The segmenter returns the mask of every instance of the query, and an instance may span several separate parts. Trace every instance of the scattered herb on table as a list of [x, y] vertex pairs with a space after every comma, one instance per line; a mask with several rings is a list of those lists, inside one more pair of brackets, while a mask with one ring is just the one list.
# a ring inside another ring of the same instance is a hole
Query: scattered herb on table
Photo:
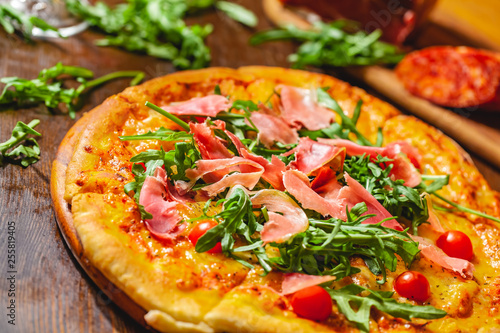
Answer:
[[396, 46], [380, 41], [382, 31], [376, 30], [369, 34], [356, 28], [352, 21], [338, 20], [330, 23], [317, 22], [311, 29], [301, 29], [291, 25], [258, 33], [249, 40], [252, 45], [256, 45], [270, 41], [291, 40], [302, 43], [295, 54], [289, 55], [289, 61], [293, 63], [293, 67], [300, 68], [310, 65], [319, 67], [324, 66], [332, 66], [339, 67], [355, 65], [392, 64], [399, 62], [404, 56]]
[[205, 67], [210, 61], [210, 51], [204, 42], [205, 37], [209, 35], [214, 28], [210, 25], [197, 25], [187, 26], [183, 19], [189, 14], [215, 6], [237, 21], [250, 26], [256, 26], [257, 18], [253, 13], [237, 4], [213, 0], [130, 0], [126, 3], [120, 4], [112, 8], [102, 2], [98, 2], [94, 5], [89, 5], [77, 0], [66, 0], [67, 7], [70, 12], [86, 21], [92, 26], [107, 34], [106, 38], [100, 40], [96, 43], [101, 46], [116, 46], [131, 51], [142, 52], [152, 56], [172, 61], [177, 68], [186, 69], [193, 69]]
[[6, 163], [14, 163], [19, 162], [24, 167], [26, 167], [37, 162], [40, 158], [40, 146], [34, 138], [28, 138], [29, 135], [40, 136], [42, 135], [34, 129], [40, 122], [40, 120], [36, 119], [27, 124], [19, 121], [13, 129], [12, 131], [11, 138], [0, 144], [0, 167]]
[[[61, 104], [65, 105], [71, 118], [75, 119], [75, 113], [81, 101], [81, 95], [90, 89], [107, 82], [119, 78], [132, 77], [132, 85], [139, 83], [144, 77], [144, 73], [140, 71], [120, 71], [108, 74], [96, 79], [90, 80], [94, 75], [92, 71], [81, 67], [67, 66], [58, 63], [56, 66], [42, 70], [39, 74], [38, 78], [30, 80], [16, 77], [5, 77], [0, 80], [5, 86], [0, 97], [0, 105], [6, 105], [15, 103], [19, 106], [26, 105], [44, 103], [48, 108], [52, 109], [56, 108]], [[81, 84], [76, 88], [65, 88], [63, 84], [66, 78], [72, 78]]]
[[16, 30], [20, 31], [26, 40], [31, 41], [33, 27], [37, 27], [44, 31], [50, 30], [58, 32], [58, 29], [52, 26], [42, 19], [34, 16], [28, 16], [17, 10], [8, 4], [0, 4], [0, 24], [8, 34], [13, 34]]

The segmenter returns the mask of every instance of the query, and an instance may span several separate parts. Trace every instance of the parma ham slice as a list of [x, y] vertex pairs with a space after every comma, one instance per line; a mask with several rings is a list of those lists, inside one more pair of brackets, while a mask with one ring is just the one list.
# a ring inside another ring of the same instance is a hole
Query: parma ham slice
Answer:
[[177, 115], [195, 115], [215, 117], [219, 112], [229, 110], [232, 105], [225, 96], [217, 95], [208, 95], [206, 96], [193, 98], [187, 101], [166, 106], [162, 106], [162, 109], [170, 113]]
[[174, 240], [185, 228], [185, 224], [177, 224], [182, 220], [176, 209], [179, 203], [175, 198], [168, 190], [168, 181], [166, 173], [164, 169], [159, 167], [155, 171], [154, 176], [147, 176], [142, 188], [139, 200], [139, 204], [143, 206], [145, 210], [153, 216], [152, 219], [146, 220], [146, 225], [149, 231], [157, 238], [165, 240]]
[[276, 88], [280, 89], [281, 103], [281, 116], [287, 123], [289, 126], [297, 128], [304, 127], [310, 130], [317, 130], [328, 127], [335, 119], [335, 113], [323, 107], [318, 104], [314, 89], [306, 89], [282, 85]]
[[309, 224], [307, 216], [301, 208], [295, 202], [292, 198], [283, 192], [278, 190], [261, 190], [254, 195], [251, 199], [253, 205], [260, 205], [265, 206], [268, 210], [269, 221], [266, 222], [261, 232], [261, 238], [265, 244], [273, 242], [281, 243], [289, 239], [293, 236], [308, 229]]
[[303, 289], [316, 285], [335, 280], [337, 278], [334, 276], [322, 276], [310, 275], [298, 273], [289, 273], [284, 275], [282, 286], [282, 295], [286, 295], [291, 294]]
[[419, 243], [420, 254], [436, 264], [446, 269], [451, 270], [459, 274], [466, 279], [473, 279], [473, 274], [475, 269], [473, 264], [468, 261], [463, 259], [450, 257], [435, 245], [425, 238], [419, 236], [409, 235], [413, 240]]

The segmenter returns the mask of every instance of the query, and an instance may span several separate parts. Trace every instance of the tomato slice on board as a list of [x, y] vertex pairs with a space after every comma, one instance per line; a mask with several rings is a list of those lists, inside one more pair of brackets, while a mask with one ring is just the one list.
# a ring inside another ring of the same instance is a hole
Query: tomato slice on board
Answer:
[[[208, 220], [210, 221], [206, 221], [199, 223], [195, 226], [193, 228], [190, 232], [188, 236], [188, 238], [193, 245], [197, 245], [196, 244], [201, 237], [210, 229], [216, 226], [217, 224], [218, 223], [212, 220]], [[219, 241], [213, 248], [207, 251], [207, 253], [222, 253], [222, 249], [221, 244]]]
[[422, 274], [418, 272], [412, 271], [406, 271], [398, 276], [395, 281], [394, 286], [395, 291], [400, 295], [409, 299], [424, 302], [431, 296], [429, 283], [426, 277]]
[[443, 250], [448, 256], [463, 259], [469, 261], [473, 258], [473, 247], [470, 238], [464, 233], [460, 231], [456, 230], [451, 230], [445, 232], [437, 239], [436, 244], [439, 248]]
[[[500, 55], [490, 52], [467, 47], [446, 47], [432, 47], [410, 53], [396, 67], [396, 74], [407, 90], [414, 95], [443, 106], [462, 108], [482, 105], [487, 103], [489, 108], [496, 108], [490, 104], [496, 100], [500, 85]], [[500, 105], [495, 106], [500, 109]]]
[[326, 320], [332, 312], [333, 301], [332, 301], [331, 297], [326, 290], [319, 286], [312, 286], [300, 290], [293, 294], [291, 300], [291, 304], [294, 312], [301, 317], [312, 320], [321, 321]]

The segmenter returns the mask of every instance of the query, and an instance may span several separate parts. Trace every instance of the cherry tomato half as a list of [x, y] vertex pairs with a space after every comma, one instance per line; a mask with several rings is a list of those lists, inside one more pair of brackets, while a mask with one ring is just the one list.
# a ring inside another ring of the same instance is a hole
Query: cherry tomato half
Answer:
[[[217, 224], [218, 223], [212, 220], [208, 221], [202, 222], [196, 225], [190, 232], [188, 236], [188, 238], [193, 245], [196, 245], [200, 237], [201, 237], [210, 229], [216, 226]], [[207, 253], [222, 253], [222, 249], [221, 244], [219, 241], [213, 248], [207, 251]]]
[[430, 286], [428, 281], [426, 277], [422, 274], [418, 272], [412, 271], [406, 271], [398, 276], [395, 281], [394, 286], [395, 291], [400, 295], [406, 298], [422, 302], [426, 301], [431, 295], [430, 290]]
[[331, 297], [326, 290], [318, 286], [310, 286], [312, 287], [305, 288], [294, 293], [291, 299], [291, 304], [294, 312], [301, 317], [312, 320], [322, 321], [327, 319], [332, 312], [333, 303]]
[[444, 251], [448, 256], [462, 259], [470, 261], [473, 256], [473, 247], [470, 239], [467, 235], [460, 231], [456, 230], [451, 230], [443, 233], [436, 241], [436, 245]]

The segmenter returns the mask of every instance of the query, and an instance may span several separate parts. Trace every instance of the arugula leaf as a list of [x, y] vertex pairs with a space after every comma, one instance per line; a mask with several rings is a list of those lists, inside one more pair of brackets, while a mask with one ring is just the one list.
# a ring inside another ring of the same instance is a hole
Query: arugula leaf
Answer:
[[217, 1], [215, 4], [216, 8], [222, 11], [229, 17], [238, 22], [250, 27], [256, 27], [258, 20], [255, 14], [244, 7], [235, 3], [224, 1]]
[[393, 160], [380, 156], [374, 160], [368, 156], [363, 155], [361, 156], [354, 156], [346, 158], [344, 165], [344, 170], [352, 177], [360, 183], [394, 216], [406, 219], [411, 222], [413, 234], [417, 234], [417, 228], [428, 220], [429, 216], [427, 204], [426, 200], [421, 199], [425, 191], [421, 187], [413, 188], [403, 185], [404, 180], [393, 180], [389, 175], [393, 166], [384, 164]]
[[119, 139], [123, 141], [144, 140], [150, 140], [171, 141], [175, 141], [190, 140], [194, 137], [192, 134], [181, 131], [176, 131], [164, 128], [165, 127], [161, 127], [155, 132], [148, 131], [147, 133], [138, 135], [128, 136], [120, 136]]
[[380, 41], [381, 31], [377, 30], [369, 34], [359, 29], [359, 25], [355, 25], [353, 21], [338, 20], [330, 23], [316, 22], [311, 29], [300, 29], [292, 25], [257, 33], [250, 40], [251, 45], [257, 45], [265, 42], [283, 40], [293, 40], [302, 42], [296, 53], [289, 56], [289, 60], [295, 68], [302, 68], [309, 65], [318, 66], [334, 66], [339, 67], [356, 65], [391, 64], [399, 62], [404, 56], [396, 46]]
[[342, 121], [341, 125], [342, 133], [340, 137], [347, 138], [350, 133], [355, 134], [357, 139], [358, 143], [365, 146], [373, 146], [373, 144], [360, 133], [356, 127], [356, 124], [361, 110], [362, 102], [360, 99], [358, 102], [355, 110], [352, 119], [345, 115], [343, 111], [337, 101], [330, 96], [324, 89], [318, 87], [317, 91], [318, 103], [332, 110], [339, 115]]
[[186, 170], [194, 168], [195, 162], [201, 159], [201, 155], [195, 145], [193, 141], [188, 142], [180, 142], [175, 144], [175, 149], [167, 152], [164, 157], [164, 162], [165, 168], [170, 179], [175, 180], [180, 180], [189, 181], [189, 179], [185, 177]]
[[[143, 79], [145, 73], [138, 71], [121, 71], [112, 73], [91, 81], [85, 80], [93, 77], [93, 73], [89, 70], [81, 67], [65, 66], [59, 63], [52, 67], [41, 71], [36, 79], [30, 80], [14, 77], [5, 77], [0, 80], [5, 86], [0, 97], [0, 104], [10, 104], [15, 103], [19, 106], [27, 104], [34, 104], [43, 103], [50, 109], [57, 108], [61, 103], [67, 107], [70, 117], [74, 119], [76, 110], [80, 101], [81, 95], [86, 91], [96, 86], [117, 78], [128, 77], [134, 77], [133, 84]], [[57, 79], [62, 75], [67, 75], [80, 82], [80, 86], [76, 88], [63, 88], [63, 79]]]
[[152, 56], [172, 61], [174, 66], [180, 69], [194, 69], [206, 67], [211, 59], [209, 48], [205, 45], [204, 40], [214, 30], [211, 25], [197, 25], [187, 26], [183, 19], [190, 14], [215, 6], [236, 21], [255, 27], [256, 19], [255, 14], [236, 4], [223, 1], [209, 0], [129, 0], [112, 8], [102, 2], [97, 2], [93, 6], [77, 0], [66, 0], [67, 7], [70, 12], [86, 21], [93, 27], [105, 33], [107, 37], [96, 42], [98, 46], [115, 46], [130, 51], [145, 53]]
[[[34, 16], [28, 16], [17, 10], [8, 4], [0, 4], [0, 24], [6, 32], [10, 34], [14, 33], [16, 29], [19, 30], [24, 37], [26, 41], [32, 41], [32, 33], [33, 27], [37, 27], [44, 31], [50, 30], [55, 31], [59, 33], [57, 28], [54, 27], [42, 19]], [[62, 36], [59, 34], [60, 38]]]
[[[329, 288], [325, 288], [332, 298], [337, 304], [339, 311], [345, 315], [349, 321], [355, 322], [360, 330], [365, 332], [369, 332], [370, 309], [373, 307], [392, 316], [409, 320], [413, 318], [434, 319], [442, 318], [448, 314], [444, 310], [437, 309], [432, 306], [421, 306], [404, 303], [398, 303], [395, 299], [391, 298], [393, 292], [386, 292], [376, 291], [354, 284], [350, 284], [338, 290]], [[368, 292], [370, 295], [362, 296], [357, 296], [363, 292]]]
[[[40, 148], [36, 140], [32, 138], [27, 139], [28, 135], [42, 136], [41, 134], [33, 129], [40, 123], [40, 120], [36, 119], [27, 124], [19, 121], [13, 129], [12, 132], [11, 138], [0, 144], [0, 166], [4, 164], [5, 161], [15, 162], [17, 157], [22, 156], [20, 162], [23, 167], [26, 167], [37, 162], [40, 158]], [[21, 144], [24, 140], [27, 144], [29, 141], [32, 145]]]
[[398, 231], [384, 227], [379, 224], [363, 224], [361, 222], [374, 215], [361, 216], [357, 215], [366, 212], [366, 205], [363, 204], [354, 211], [349, 212], [352, 222], [346, 222], [334, 218], [327, 220], [310, 219], [310, 226], [305, 232], [295, 235], [287, 244], [271, 244], [280, 250], [280, 257], [269, 259], [277, 269], [287, 272], [301, 272], [314, 275], [324, 275], [336, 269], [339, 264], [343, 266], [336, 276], [339, 279], [358, 272], [357, 268], [351, 267], [349, 261], [344, 259], [354, 256], [371, 259], [373, 274], [382, 274], [382, 280], [377, 282], [381, 284], [385, 283], [386, 270], [395, 271], [397, 263], [397, 253], [409, 267], [419, 252], [417, 243], [412, 240], [405, 231]]

